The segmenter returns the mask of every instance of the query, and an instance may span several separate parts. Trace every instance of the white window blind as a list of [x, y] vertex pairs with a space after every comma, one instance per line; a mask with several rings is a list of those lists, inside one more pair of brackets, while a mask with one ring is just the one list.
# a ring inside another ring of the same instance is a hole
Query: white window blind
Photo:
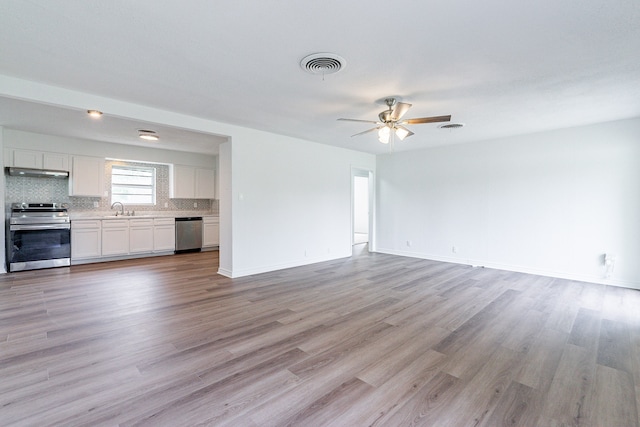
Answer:
[[113, 165], [112, 170], [111, 199], [112, 203], [117, 202], [132, 205], [155, 205], [156, 194], [155, 183], [156, 170], [152, 167], [145, 167]]

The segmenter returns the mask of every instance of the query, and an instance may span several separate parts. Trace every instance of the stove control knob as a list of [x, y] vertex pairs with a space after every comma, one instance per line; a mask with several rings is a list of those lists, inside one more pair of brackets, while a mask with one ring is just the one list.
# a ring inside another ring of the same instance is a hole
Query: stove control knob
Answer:
[[28, 204], [26, 203], [22, 203], [20, 207], [22, 209], [26, 209], [28, 208]]

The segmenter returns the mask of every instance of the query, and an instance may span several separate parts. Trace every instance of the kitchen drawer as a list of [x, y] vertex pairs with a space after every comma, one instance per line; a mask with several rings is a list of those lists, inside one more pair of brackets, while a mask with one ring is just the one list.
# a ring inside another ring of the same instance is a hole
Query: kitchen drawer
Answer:
[[146, 227], [153, 226], [155, 221], [151, 218], [145, 218], [143, 219], [130, 219], [129, 222], [130, 227]]
[[219, 217], [207, 216], [203, 216], [203, 223], [207, 224], [210, 223], [219, 223]]
[[175, 219], [173, 218], [156, 218], [152, 221], [154, 221], [154, 225], [158, 226], [161, 225], [174, 225], [175, 221]]
[[75, 220], [71, 221], [71, 227], [74, 229], [100, 229], [101, 227], [101, 221], [99, 220]]
[[122, 220], [116, 220], [108, 219], [110, 220], [106, 220], [102, 221], [102, 227], [105, 228], [128, 228], [129, 224], [129, 220], [128, 219]]

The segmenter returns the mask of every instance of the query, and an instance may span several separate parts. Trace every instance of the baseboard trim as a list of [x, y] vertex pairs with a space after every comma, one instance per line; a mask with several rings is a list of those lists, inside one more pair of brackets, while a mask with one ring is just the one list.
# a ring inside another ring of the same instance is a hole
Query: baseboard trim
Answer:
[[260, 266], [246, 269], [235, 270], [219, 269], [217, 273], [230, 278], [238, 278], [258, 274], [266, 273], [274, 271], [303, 266], [339, 259], [351, 257], [351, 254], [346, 254], [322, 257], [308, 258], [300, 259], [284, 263]]
[[229, 278], [233, 278], [233, 274], [230, 270], [222, 268], [219, 268], [218, 270], [218, 274]]
[[525, 266], [488, 262], [481, 260], [464, 259], [453, 257], [446, 257], [407, 251], [401, 251], [383, 248], [377, 248], [375, 252], [393, 255], [444, 262], [496, 269], [500, 270], [551, 277], [561, 279], [584, 282], [621, 287], [640, 290], [640, 283], [636, 282], [613, 279], [608, 279], [590, 275], [582, 275], [542, 269], [532, 268]]

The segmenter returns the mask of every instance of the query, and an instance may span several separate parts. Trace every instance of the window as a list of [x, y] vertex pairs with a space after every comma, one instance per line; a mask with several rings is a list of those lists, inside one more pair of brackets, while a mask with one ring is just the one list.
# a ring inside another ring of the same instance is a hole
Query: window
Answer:
[[156, 172], [155, 168], [151, 167], [125, 166], [123, 165], [112, 165], [111, 203], [118, 202], [131, 205], [155, 205], [156, 196], [155, 185], [155, 178]]

